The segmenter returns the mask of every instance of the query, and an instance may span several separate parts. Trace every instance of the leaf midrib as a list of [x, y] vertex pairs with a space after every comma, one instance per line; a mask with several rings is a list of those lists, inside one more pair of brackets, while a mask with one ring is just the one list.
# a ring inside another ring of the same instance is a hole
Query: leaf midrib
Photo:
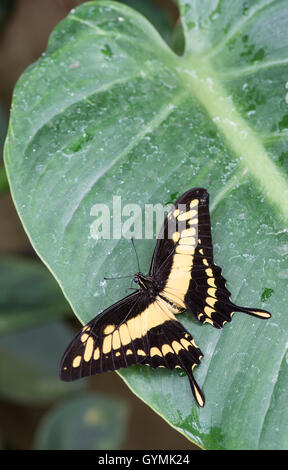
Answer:
[[261, 139], [253, 130], [248, 123], [237, 110], [226, 90], [218, 79], [217, 75], [208, 61], [187, 56], [178, 61], [177, 69], [186, 85], [207, 111], [217, 128], [223, 136], [227, 144], [237, 158], [244, 171], [246, 169], [261, 191], [266, 195], [268, 202], [278, 210], [274, 210], [280, 217], [284, 223], [288, 223], [288, 205], [282, 204], [288, 195], [288, 184], [283, 174], [268, 155]]

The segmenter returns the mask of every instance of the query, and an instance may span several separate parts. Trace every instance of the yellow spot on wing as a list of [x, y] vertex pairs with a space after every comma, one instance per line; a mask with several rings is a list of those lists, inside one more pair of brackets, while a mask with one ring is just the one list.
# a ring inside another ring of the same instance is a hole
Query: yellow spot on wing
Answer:
[[102, 350], [105, 355], [111, 351], [112, 341], [112, 335], [109, 335], [105, 337], [103, 341], [103, 345]]
[[188, 229], [184, 229], [181, 233], [181, 238], [189, 237], [192, 236], [196, 235], [196, 231], [195, 227], [192, 227]]
[[97, 347], [94, 352], [94, 357], [93, 355], [94, 360], [98, 360], [100, 356], [100, 351], [99, 347]]
[[172, 241], [173, 239], [174, 243], [177, 243], [180, 237], [180, 233], [178, 232], [174, 232], [172, 236]]
[[193, 382], [193, 387], [195, 395], [196, 400], [199, 405], [199, 406], [203, 407], [204, 405], [204, 401], [198, 389]]
[[195, 246], [187, 245], [178, 245], [176, 248], [176, 253], [181, 254], [186, 254], [193, 255], [195, 252]]
[[191, 347], [191, 343], [185, 339], [183, 337], [180, 341], [181, 345], [182, 344], [186, 350], [190, 349], [188, 348]]
[[119, 331], [120, 337], [122, 345], [126, 345], [130, 343], [131, 341], [131, 340], [128, 328], [126, 324], [124, 323], [120, 326]]
[[251, 310], [251, 312], [259, 317], [264, 318], [270, 318], [271, 316], [272, 315], [268, 312], [264, 312], [256, 310]]
[[172, 348], [167, 344], [164, 344], [162, 347], [162, 352], [164, 356], [168, 354], [169, 353], [175, 354], [174, 353], [174, 352]]
[[156, 355], [160, 356], [161, 358], [162, 356], [162, 355], [160, 351], [157, 347], [152, 347], [150, 350], [150, 356], [152, 357]]
[[216, 288], [215, 281], [215, 279], [213, 278], [208, 278], [207, 281], [208, 285], [212, 286], [212, 287]]
[[190, 204], [190, 208], [192, 208], [198, 205], [199, 202], [198, 199], [195, 199], [191, 201]]
[[177, 217], [179, 215], [180, 211], [179, 209], [175, 209], [173, 213], [174, 217]]
[[214, 288], [208, 288], [207, 292], [209, 296], [214, 297], [216, 296], [216, 289]]
[[198, 347], [193, 338], [192, 337], [190, 341], [192, 345], [196, 348], [198, 348]]
[[205, 314], [209, 316], [210, 318], [211, 316], [211, 314], [216, 312], [215, 311], [215, 310], [209, 307], [205, 306], [204, 309]]
[[194, 246], [196, 245], [196, 241], [194, 237], [184, 237], [186, 238], [181, 238], [179, 242], [180, 245], [190, 245]]
[[94, 341], [92, 337], [90, 336], [87, 341], [86, 344], [84, 354], [84, 359], [86, 362], [90, 360], [92, 356], [94, 344]]
[[126, 351], [126, 355], [132, 355], [133, 353], [131, 349], [127, 349]]
[[86, 333], [85, 333], [81, 335], [81, 341], [84, 342], [88, 339], [89, 335]]
[[213, 272], [211, 268], [207, 268], [206, 270], [205, 268], [205, 271], [208, 277], [213, 277]]
[[142, 336], [141, 316], [144, 313], [143, 311], [142, 314], [138, 314], [137, 316], [133, 317], [127, 321], [127, 324], [130, 336], [132, 340], [143, 337]]
[[112, 346], [114, 350], [116, 350], [120, 348], [121, 344], [119, 333], [119, 331], [117, 330], [115, 331], [114, 331], [112, 339]]
[[104, 334], [107, 335], [111, 333], [115, 330], [115, 325], [110, 324], [112, 325], [107, 325], [104, 330]]
[[185, 212], [179, 215], [178, 216], [178, 221], [184, 221], [190, 219], [195, 216], [197, 215], [197, 211], [195, 210], [191, 210], [186, 212]]
[[142, 349], [138, 349], [137, 351], [137, 355], [144, 356], [146, 356], [145, 350], [144, 352]]
[[214, 306], [217, 301], [217, 299], [216, 298], [208, 297], [206, 299], [206, 303], [212, 307], [214, 307]]
[[75, 357], [73, 361], [72, 366], [75, 368], [79, 367], [81, 362], [82, 357], [79, 355]]
[[181, 349], [184, 349], [179, 342], [175, 341], [172, 342], [172, 347], [174, 350], [177, 355], [178, 353]]

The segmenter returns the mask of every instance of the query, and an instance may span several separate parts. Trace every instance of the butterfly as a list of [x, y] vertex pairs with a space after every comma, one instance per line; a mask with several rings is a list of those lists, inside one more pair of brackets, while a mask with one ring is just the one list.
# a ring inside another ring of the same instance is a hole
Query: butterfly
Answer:
[[204, 407], [205, 398], [193, 375], [193, 368], [200, 364], [203, 354], [191, 335], [179, 321], [177, 317], [179, 313], [186, 311], [202, 323], [208, 323], [217, 328], [222, 328], [226, 322], [231, 322], [232, 316], [235, 312], [242, 312], [263, 319], [271, 318], [271, 314], [264, 310], [237, 306], [232, 302], [221, 269], [214, 263], [209, 210], [209, 194], [205, 188], [193, 188], [183, 194], [175, 203], [165, 219], [157, 239], [148, 275], [138, 272], [133, 279], [138, 289], [102, 312], [85, 325], [72, 341], [64, 353], [60, 367], [60, 378], [65, 381], [72, 381], [82, 377], [130, 366], [135, 364], [148, 365], [153, 368], [164, 367], [171, 370], [178, 367], [186, 372], [194, 398], [199, 406]]

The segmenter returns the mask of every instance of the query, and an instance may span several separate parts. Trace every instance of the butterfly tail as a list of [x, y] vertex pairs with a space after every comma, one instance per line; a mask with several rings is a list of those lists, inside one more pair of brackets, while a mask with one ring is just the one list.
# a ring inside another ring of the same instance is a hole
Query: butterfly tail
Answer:
[[261, 319], [267, 319], [271, 318], [271, 314], [268, 311], [256, 308], [252, 308], [242, 307], [235, 305], [233, 305], [233, 310], [236, 312], [240, 312], [248, 314], [252, 316], [254, 316]]
[[189, 381], [192, 393], [197, 403], [200, 407], [204, 407], [205, 403], [205, 399], [204, 395], [196, 381], [193, 375], [192, 369], [191, 367], [190, 371], [186, 369], [185, 370], [187, 374]]

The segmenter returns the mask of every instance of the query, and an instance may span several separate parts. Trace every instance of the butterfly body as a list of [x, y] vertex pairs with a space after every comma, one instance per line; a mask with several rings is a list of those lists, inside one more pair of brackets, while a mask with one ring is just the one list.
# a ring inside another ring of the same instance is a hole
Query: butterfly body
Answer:
[[110, 307], [90, 321], [75, 338], [68, 347], [63, 357], [60, 368], [60, 376], [62, 380], [69, 381], [94, 374], [129, 366], [135, 364], [148, 365], [153, 368], [164, 367], [171, 370], [180, 366], [186, 373], [195, 399], [200, 406], [204, 406], [205, 401], [204, 396], [193, 376], [193, 368], [199, 364], [203, 355], [191, 335], [178, 320], [178, 314], [185, 310], [202, 323], [208, 323], [217, 328], [222, 328], [226, 322], [230, 322], [234, 313], [238, 311], [264, 319], [270, 318], [270, 313], [264, 310], [241, 307], [232, 303], [221, 269], [214, 263], [209, 210], [209, 194], [204, 188], [193, 188], [185, 193], [178, 199], [166, 218], [158, 237], [149, 272], [146, 276], [139, 272], [132, 279], [138, 286], [137, 290]]
[[148, 276], [144, 276], [140, 271], [139, 273], [135, 274], [133, 278], [133, 281], [138, 285], [140, 290], [143, 292], [147, 292], [149, 295], [151, 299], [156, 296], [159, 291], [159, 288], [156, 281], [151, 277], [147, 275]]

